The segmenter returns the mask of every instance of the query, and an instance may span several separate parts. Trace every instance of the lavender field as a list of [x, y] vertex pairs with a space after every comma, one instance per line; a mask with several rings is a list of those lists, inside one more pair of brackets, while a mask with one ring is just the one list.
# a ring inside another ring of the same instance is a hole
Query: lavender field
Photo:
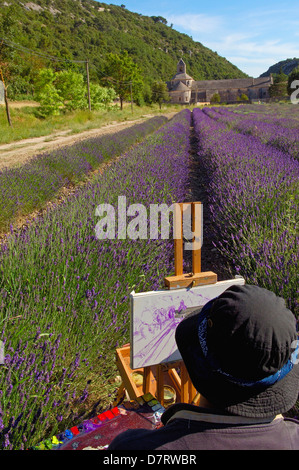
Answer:
[[[137, 145], [127, 150], [123, 149], [116, 151], [120, 158], [112, 161], [103, 174], [97, 174], [74, 192], [69, 198], [21, 231], [11, 233], [0, 248], [0, 340], [4, 342], [5, 356], [4, 364], [0, 366], [0, 450], [28, 449], [41, 441], [67, 429], [106, 407], [113, 401], [116, 391], [115, 348], [129, 342], [129, 293], [162, 288], [164, 276], [171, 274], [174, 268], [172, 240], [134, 240], [130, 239], [98, 240], [94, 234], [98, 219], [94, 211], [99, 204], [108, 203], [117, 208], [118, 196], [126, 196], [127, 205], [134, 203], [151, 204], [190, 201], [190, 167], [206, 174], [206, 191], [208, 204], [204, 211], [212, 221], [211, 237], [216, 248], [225, 260], [232, 275], [241, 274], [247, 282], [266, 287], [284, 297], [288, 305], [298, 317], [298, 209], [299, 165], [296, 135], [299, 125], [299, 115], [296, 108], [262, 107], [249, 105], [229, 108], [184, 109], [168, 122], [160, 123]], [[80, 161], [102, 161], [102, 148], [94, 143], [80, 152]], [[58, 180], [55, 171], [49, 171], [48, 188], [62, 177], [63, 160], [47, 155], [47, 166], [58, 160], [60, 166]], [[75, 185], [76, 171], [70, 170], [67, 176]], [[73, 153], [64, 157], [71, 167], [75, 158]], [[9, 192], [8, 185], [0, 179], [1, 191]], [[191, 148], [191, 135], [196, 137], [196, 148]], [[32, 185], [29, 181], [24, 184], [28, 194]]]
[[171, 240], [98, 240], [95, 236], [95, 227], [98, 219], [95, 215], [95, 206], [107, 202], [117, 207], [118, 195], [126, 196], [128, 205], [134, 202], [171, 204], [173, 200], [185, 200], [188, 172], [190, 111], [186, 110], [180, 114], [110, 165], [102, 176], [98, 175], [93, 181], [77, 190], [70, 199], [21, 232], [13, 233], [1, 247], [0, 255], [1, 271], [0, 295], [1, 337], [5, 347], [5, 363], [0, 370], [0, 444], [2, 449], [25, 449], [60, 431], [64, 431], [97, 406], [105, 407], [112, 400], [111, 393], [115, 392], [115, 383], [110, 384], [117, 373], [115, 362], [115, 348], [129, 341], [129, 294], [133, 289], [140, 290], [156, 289], [162, 286], [164, 276], [173, 270], [173, 256]]
[[[298, 317], [298, 204], [299, 182], [299, 162], [291, 144], [299, 142], [295, 132], [297, 140], [289, 139], [289, 133], [285, 132], [285, 144], [283, 148], [265, 137], [264, 121], [250, 118], [251, 125], [255, 121], [256, 132], [243, 132], [248, 120], [247, 115], [238, 114], [223, 108], [215, 109], [194, 109], [194, 125], [198, 140], [198, 153], [201, 163], [210, 176], [208, 188], [216, 245], [229, 263], [233, 271], [243, 275], [248, 283], [258, 284], [271, 290], [284, 297], [289, 307]], [[279, 125], [274, 123], [272, 136]]]
[[224, 123], [232, 129], [243, 134], [257, 137], [264, 143], [279, 149], [295, 158], [299, 159], [299, 134], [298, 132], [299, 118], [293, 117], [279, 117], [267, 114], [267, 116], [256, 113], [250, 113], [250, 115], [230, 111], [224, 108], [212, 108], [203, 110], [211, 117], [219, 122]]
[[62, 188], [72, 186], [85, 179], [102, 164], [120, 155], [133, 145], [143, 140], [145, 136], [162, 126], [168, 119], [163, 116], [158, 116], [113, 134], [113, 139], [108, 135], [96, 138], [91, 138], [57, 151], [36, 156], [20, 167], [5, 168], [0, 171], [0, 233], [5, 232], [20, 219], [34, 211], [43, 209], [48, 201], [54, 198]]

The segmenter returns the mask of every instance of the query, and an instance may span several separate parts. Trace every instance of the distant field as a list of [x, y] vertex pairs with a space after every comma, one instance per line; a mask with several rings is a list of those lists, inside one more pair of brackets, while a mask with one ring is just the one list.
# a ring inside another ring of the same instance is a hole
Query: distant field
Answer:
[[74, 133], [103, 126], [113, 122], [120, 122], [128, 120], [137, 119], [144, 115], [158, 115], [166, 112], [177, 111], [179, 110], [178, 106], [163, 106], [161, 112], [158, 105], [138, 107], [134, 105], [132, 114], [130, 103], [125, 105], [122, 112], [118, 106], [110, 110], [92, 111], [78, 111], [70, 112], [64, 115], [55, 116], [51, 116], [46, 119], [38, 118], [35, 114], [35, 110], [37, 103], [28, 101], [19, 103], [15, 102], [10, 103], [10, 111], [12, 124], [12, 128], [8, 124], [4, 105], [0, 105], [0, 144], [4, 144], [29, 138], [49, 135], [55, 132], [63, 130], [70, 130]]

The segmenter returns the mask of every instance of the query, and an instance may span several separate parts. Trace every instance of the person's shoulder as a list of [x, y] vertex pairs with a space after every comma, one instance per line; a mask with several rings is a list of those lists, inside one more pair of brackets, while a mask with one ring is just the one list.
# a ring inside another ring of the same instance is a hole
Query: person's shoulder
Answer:
[[299, 420], [296, 418], [283, 417], [285, 418], [283, 419], [284, 425], [298, 433], [298, 437], [299, 435]]
[[291, 429], [292, 429], [299, 434], [299, 421], [297, 418], [285, 417], [283, 419], [283, 425]]
[[293, 423], [293, 425], [299, 425], [299, 420], [298, 418], [290, 417], [284, 417], [284, 421], [287, 423]]
[[297, 418], [285, 417], [284, 416], [283, 422], [283, 426], [288, 437], [290, 448], [294, 450], [299, 450], [299, 421]]

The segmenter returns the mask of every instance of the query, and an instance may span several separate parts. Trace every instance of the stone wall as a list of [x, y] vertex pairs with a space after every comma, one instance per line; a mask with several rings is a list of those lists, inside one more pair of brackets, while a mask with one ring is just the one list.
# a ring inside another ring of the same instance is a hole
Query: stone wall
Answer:
[[191, 94], [191, 90], [189, 91], [173, 91], [170, 95], [170, 102], [174, 104], [189, 104], [190, 102]]

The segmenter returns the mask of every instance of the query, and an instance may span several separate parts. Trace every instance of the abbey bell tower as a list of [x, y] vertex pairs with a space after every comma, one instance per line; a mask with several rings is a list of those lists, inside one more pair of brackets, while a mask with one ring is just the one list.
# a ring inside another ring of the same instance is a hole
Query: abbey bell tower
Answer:
[[184, 62], [181, 57], [177, 65], [177, 74], [186, 73], [186, 66], [185, 62]]

